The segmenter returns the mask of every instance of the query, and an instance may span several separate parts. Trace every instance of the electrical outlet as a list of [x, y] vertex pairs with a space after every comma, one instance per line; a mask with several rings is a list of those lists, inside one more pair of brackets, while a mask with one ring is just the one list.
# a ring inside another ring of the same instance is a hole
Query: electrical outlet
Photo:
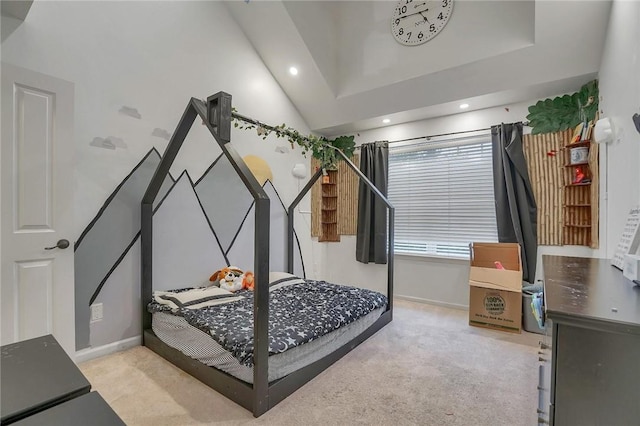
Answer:
[[90, 322], [101, 321], [103, 318], [103, 304], [101, 303], [97, 303], [90, 306], [91, 317]]

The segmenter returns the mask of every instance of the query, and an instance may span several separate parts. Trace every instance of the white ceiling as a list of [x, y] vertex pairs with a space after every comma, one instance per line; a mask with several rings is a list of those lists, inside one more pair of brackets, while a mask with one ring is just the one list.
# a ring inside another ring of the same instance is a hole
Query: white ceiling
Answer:
[[[396, 42], [391, 33], [391, 16], [397, 1], [251, 1], [227, 1], [229, 10], [269, 69], [313, 131], [330, 136], [383, 126], [382, 118], [390, 118], [394, 124], [457, 113], [461, 102], [470, 103], [468, 111], [547, 97], [578, 90], [581, 85], [597, 77], [609, 17], [610, 1], [584, 1], [530, 0], [501, 1], [455, 0], [451, 18], [440, 34], [428, 42], [418, 46], [405, 46]], [[287, 71], [293, 64], [301, 71], [294, 77]]]

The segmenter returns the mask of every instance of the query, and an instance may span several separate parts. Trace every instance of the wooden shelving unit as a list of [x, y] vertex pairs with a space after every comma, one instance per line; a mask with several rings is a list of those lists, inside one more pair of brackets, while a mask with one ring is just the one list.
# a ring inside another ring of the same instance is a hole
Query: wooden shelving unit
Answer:
[[338, 208], [338, 170], [328, 170], [326, 175], [322, 176], [321, 191], [321, 232], [318, 238], [318, 242], [340, 242], [340, 237], [338, 230], [338, 216], [337, 212]]
[[[598, 165], [597, 146], [589, 141], [581, 141], [564, 146], [564, 170], [563, 213], [563, 243], [567, 245], [584, 245], [594, 248], [598, 246]], [[588, 160], [571, 163], [571, 149], [582, 147], [588, 148]]]

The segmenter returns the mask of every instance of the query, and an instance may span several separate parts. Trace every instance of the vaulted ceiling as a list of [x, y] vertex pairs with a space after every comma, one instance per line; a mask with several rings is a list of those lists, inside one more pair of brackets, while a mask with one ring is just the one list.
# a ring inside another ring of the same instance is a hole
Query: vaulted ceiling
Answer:
[[[391, 32], [391, 18], [397, 1], [245, 1], [227, 1], [229, 10], [269, 69], [313, 131], [330, 136], [383, 126], [382, 119], [388, 118], [395, 124], [457, 113], [461, 102], [468, 103], [472, 110], [543, 98], [574, 91], [597, 76], [609, 17], [610, 1], [592, 1], [524, 0], [504, 1], [455, 0], [450, 20], [437, 36], [422, 45], [406, 46], [396, 42]], [[288, 71], [291, 66], [297, 67], [300, 73], [294, 77]]]

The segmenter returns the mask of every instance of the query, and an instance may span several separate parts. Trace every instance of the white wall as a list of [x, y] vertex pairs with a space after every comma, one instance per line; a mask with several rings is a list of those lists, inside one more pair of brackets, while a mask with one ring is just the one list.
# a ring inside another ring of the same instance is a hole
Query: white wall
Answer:
[[[629, 210], [640, 202], [640, 136], [634, 127], [631, 118], [634, 113], [640, 113], [640, 1], [614, 0], [612, 7], [599, 76], [601, 117], [610, 117], [617, 129], [617, 141], [601, 147], [600, 166], [600, 247], [596, 250], [580, 246], [540, 246], [538, 252], [538, 265], [535, 279], [541, 279], [542, 269], [541, 258], [543, 254], [611, 258], [618, 242]], [[452, 306], [468, 307], [468, 266], [466, 261], [401, 256], [397, 256], [395, 264], [395, 295], [425, 300]], [[380, 140], [395, 140], [420, 136], [484, 128], [498, 123], [525, 120], [527, 108], [539, 99], [534, 99], [528, 102], [508, 106], [509, 112], [502, 107], [470, 112], [435, 119], [359, 132], [358, 143]], [[342, 242], [323, 247], [323, 261], [327, 266], [327, 276], [338, 282], [352, 282], [359, 285], [380, 290], [385, 288], [387, 267], [380, 265], [364, 265], [355, 261], [355, 238], [342, 236]]]
[[599, 75], [601, 100], [600, 105], [602, 117], [609, 117], [616, 130], [616, 140], [603, 147], [607, 156], [607, 187], [609, 208], [606, 221], [608, 238], [605, 240], [607, 257], [612, 257], [621, 235], [629, 210], [640, 202], [640, 134], [636, 131], [631, 118], [634, 113], [640, 113], [640, 2], [616, 0], [612, 5], [609, 26]]
[[[387, 85], [389, 81], [399, 82], [421, 77], [426, 74], [454, 72], [456, 67], [493, 58], [528, 47], [535, 46], [535, 42], [542, 43], [535, 39], [535, 15], [545, 13], [537, 9], [534, 1], [497, 2], [476, 0], [453, 3], [452, 18], [447, 24], [447, 30], [430, 40], [428, 48], [399, 49], [396, 40], [390, 36], [390, 21], [395, 4], [383, 1], [363, 2], [340, 2], [338, 32], [341, 42], [337, 45], [339, 61], [338, 96], [343, 97]], [[452, 85], [443, 85], [435, 90], [453, 89]], [[474, 90], [478, 90], [477, 86], [469, 85]], [[431, 100], [439, 95], [433, 93]], [[467, 81], [459, 81], [462, 86]], [[505, 73], [505, 78], [512, 77]]]
[[[10, 63], [70, 81], [75, 84], [75, 233], [70, 239], [77, 239], [112, 191], [153, 146], [163, 153], [168, 141], [150, 135], [155, 127], [162, 128], [172, 133], [191, 97], [204, 98], [221, 90], [233, 95], [233, 106], [242, 114], [273, 124], [285, 123], [307, 134], [308, 128], [221, 2], [44, 2], [36, 1], [24, 23], [2, 42], [2, 61]], [[264, 141], [252, 131], [234, 130], [232, 136], [233, 144], [242, 155], [253, 154], [265, 159], [273, 170], [275, 186], [286, 205], [297, 195], [298, 180], [289, 173], [295, 162], [307, 162], [297, 149], [285, 154], [275, 153], [275, 147], [284, 143], [274, 140]], [[186, 166], [195, 180], [218, 154], [220, 149], [211, 149], [215, 143], [197, 120], [171, 173]], [[121, 138], [127, 147], [114, 150], [93, 147], [88, 144], [96, 137], [104, 138], [109, 136]], [[300, 217], [297, 226], [305, 259], [310, 257], [310, 232], [307, 218]], [[124, 285], [139, 287], [138, 268], [130, 268], [121, 277]], [[135, 107], [143, 118], [137, 119], [119, 113], [121, 106]], [[306, 269], [314, 276], [311, 261]], [[308, 209], [308, 201], [302, 207]]]
[[[463, 308], [468, 307], [468, 260], [451, 259], [397, 255], [395, 258], [394, 295], [449, 306]], [[395, 140], [454, 132], [481, 129], [504, 122], [526, 121], [527, 108], [536, 103], [538, 98], [531, 101], [482, 110], [468, 112], [439, 118], [380, 128], [360, 133], [356, 140], [358, 144], [380, 140]], [[351, 282], [357, 285], [383, 291], [386, 287], [387, 269], [385, 265], [362, 264], [355, 261], [355, 237], [341, 236], [341, 243], [334, 243], [324, 249], [324, 257], [327, 267], [327, 275], [336, 282]], [[601, 257], [604, 252], [600, 249], [594, 250], [587, 247], [575, 246], [540, 246], [538, 250], [538, 265], [535, 278], [541, 279], [542, 268], [541, 258], [543, 254], [557, 254], [573, 256]], [[601, 206], [605, 202], [601, 186]], [[601, 223], [601, 241], [603, 238], [604, 228]], [[601, 169], [602, 173], [607, 173], [604, 164]], [[530, 128], [525, 127], [525, 133], [529, 132]]]

